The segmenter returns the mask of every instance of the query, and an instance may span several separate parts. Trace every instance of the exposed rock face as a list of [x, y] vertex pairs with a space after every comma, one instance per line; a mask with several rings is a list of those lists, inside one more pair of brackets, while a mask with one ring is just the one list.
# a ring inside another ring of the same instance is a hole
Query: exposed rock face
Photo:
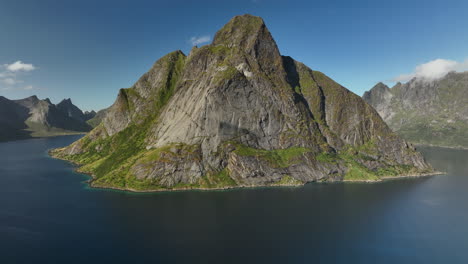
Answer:
[[444, 77], [437, 80], [413, 79], [407, 83], [403, 84], [399, 83], [390, 88], [380, 83], [364, 94], [363, 99], [373, 106], [392, 129], [406, 139], [415, 143], [454, 147], [468, 147], [468, 72], [459, 73], [451, 72]]
[[275, 42], [261, 18], [248, 15], [235, 17], [216, 34], [212, 44], [193, 49], [188, 57], [179, 50], [162, 58], [129, 89], [121, 89], [115, 102], [107, 111], [103, 122], [85, 137], [66, 148], [56, 150], [51, 154], [83, 165], [81, 171], [94, 174], [93, 186], [141, 190], [154, 190], [172, 188], [221, 188], [235, 186], [245, 186], [297, 184], [313, 181], [362, 180], [377, 180], [382, 176], [432, 171], [415, 149], [393, 133], [382, 120], [374, 109], [359, 97], [321, 73], [313, 70], [289, 57], [281, 56]]
[[88, 132], [92, 127], [86, 123], [84, 115], [77, 107], [73, 105], [69, 99], [63, 101], [57, 105], [52, 104], [48, 98], [43, 100], [38, 99], [36, 95], [20, 100], [9, 100], [4, 97], [0, 97], [0, 141], [20, 139], [34, 137], [51, 136], [71, 133], [76, 132]]

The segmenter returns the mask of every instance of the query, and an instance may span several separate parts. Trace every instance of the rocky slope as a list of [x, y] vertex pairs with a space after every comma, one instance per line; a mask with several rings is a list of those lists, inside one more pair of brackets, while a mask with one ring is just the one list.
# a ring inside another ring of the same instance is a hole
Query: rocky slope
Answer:
[[223, 188], [274, 185], [295, 185], [313, 181], [376, 180], [388, 176], [414, 175], [433, 171], [421, 155], [409, 144], [394, 134], [382, 120], [374, 109], [360, 98], [322, 73], [311, 69], [299, 62], [281, 55], [275, 42], [261, 18], [249, 15], [235, 17], [216, 33], [212, 44], [198, 48], [194, 47], [188, 56], [180, 51], [173, 52], [160, 59], [131, 88], [121, 89], [114, 104], [108, 109], [102, 123], [82, 139], [66, 147], [52, 151], [51, 155], [82, 165], [79, 170], [93, 175], [92, 186], [136, 190], [157, 190], [199, 188]]
[[0, 141], [14, 140], [35, 137], [51, 136], [81, 132], [86, 132], [91, 130], [91, 126], [86, 123], [87, 120], [83, 112], [73, 105], [69, 99], [63, 101], [57, 105], [52, 104], [49, 99], [39, 100], [36, 95], [20, 100], [10, 100], [4, 97], [0, 97]]
[[409, 141], [419, 144], [424, 144], [440, 146], [468, 148], [468, 72], [457, 73], [451, 72], [439, 80], [415, 79], [403, 84], [399, 83], [390, 88], [385, 85], [380, 83], [364, 94], [363, 99], [373, 106], [392, 129]]

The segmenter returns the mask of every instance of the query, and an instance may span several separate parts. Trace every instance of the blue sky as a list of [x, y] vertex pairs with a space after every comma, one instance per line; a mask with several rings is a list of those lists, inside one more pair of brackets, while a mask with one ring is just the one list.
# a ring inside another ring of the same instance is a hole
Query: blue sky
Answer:
[[[465, 66], [468, 55], [468, 1], [337, 1], [269, 1], [265, 0], [225, 1], [102, 1], [0, 0], [0, 95], [14, 99], [36, 94], [41, 98], [49, 97], [55, 103], [64, 98], [72, 98], [75, 104], [86, 110], [103, 108], [113, 104], [119, 88], [130, 87], [158, 58], [179, 48], [188, 54], [194, 40], [211, 38], [232, 16], [248, 13], [262, 17], [275, 38], [282, 54], [303, 62], [313, 69], [321, 71], [359, 95], [379, 81], [391, 84], [395, 78], [403, 80], [409, 76], [418, 76], [417, 72], [440, 67], [459, 70]], [[437, 63], [424, 65], [415, 70], [417, 66], [441, 58], [443, 64]]]

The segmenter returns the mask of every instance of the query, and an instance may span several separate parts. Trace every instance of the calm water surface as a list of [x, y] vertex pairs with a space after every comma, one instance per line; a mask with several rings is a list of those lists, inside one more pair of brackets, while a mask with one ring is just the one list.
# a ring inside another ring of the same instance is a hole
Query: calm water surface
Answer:
[[447, 175], [389, 181], [375, 184], [342, 183], [330, 184], [311, 184], [297, 188], [272, 188], [201, 192], [184, 192], [141, 194], [90, 189], [84, 182], [87, 176], [73, 172], [73, 166], [66, 162], [48, 158], [47, 149], [68, 145], [80, 136], [66, 136], [53, 138], [0, 143], [0, 263], [121, 263], [125, 262], [178, 263], [468, 263], [468, 151], [431, 148], [420, 149], [435, 168], [448, 172]]

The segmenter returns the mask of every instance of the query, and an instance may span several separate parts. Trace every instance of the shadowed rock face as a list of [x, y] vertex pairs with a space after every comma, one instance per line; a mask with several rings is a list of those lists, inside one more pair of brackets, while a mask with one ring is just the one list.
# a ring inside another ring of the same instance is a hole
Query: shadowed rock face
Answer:
[[60, 111], [64, 113], [69, 117], [82, 122], [85, 122], [93, 118], [96, 114], [94, 111], [83, 113], [83, 111], [73, 104], [70, 98], [62, 100], [59, 104], [55, 105]]
[[24, 122], [28, 117], [29, 110], [26, 107], [19, 105], [12, 101], [0, 95], [0, 141], [4, 141], [9, 140], [27, 138], [31, 134], [23, 130], [27, 128]]
[[68, 147], [54, 151], [53, 155], [82, 164], [81, 171], [95, 175], [93, 185], [138, 190], [152, 190], [168, 188], [218, 188], [238, 186], [297, 184], [313, 181], [360, 180], [375, 180], [382, 176], [418, 173], [432, 170], [413, 147], [392, 133], [374, 109], [357, 96], [322, 73], [311, 69], [289, 57], [281, 56], [274, 40], [261, 18], [249, 15], [235, 17], [216, 33], [212, 44], [193, 49], [188, 56], [177, 50], [158, 60], [131, 88], [120, 90], [116, 101], [107, 111], [103, 122], [85, 137]]
[[27, 98], [18, 100], [9, 100], [4, 97], [0, 97], [0, 141], [5, 141], [9, 140], [22, 139], [33, 137], [51, 136], [77, 132], [86, 132], [90, 130], [91, 126], [86, 124], [83, 113], [77, 107], [73, 105], [69, 99], [57, 105], [52, 104], [48, 98], [43, 100], [38, 99], [36, 95]]
[[468, 72], [459, 73], [453, 72], [437, 80], [414, 79], [404, 84], [398, 83], [394, 87], [390, 88], [380, 83], [364, 94], [363, 99], [373, 106], [392, 129], [406, 139], [415, 143], [454, 147], [468, 147], [468, 96]]

